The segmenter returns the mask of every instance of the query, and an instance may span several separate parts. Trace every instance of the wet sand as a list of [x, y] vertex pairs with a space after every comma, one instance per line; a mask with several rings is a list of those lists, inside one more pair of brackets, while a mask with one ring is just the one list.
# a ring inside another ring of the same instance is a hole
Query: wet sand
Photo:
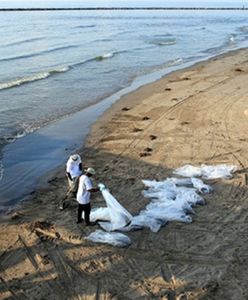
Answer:
[[[1, 218], [0, 231], [1, 252], [0, 257], [0, 299], [207, 299], [248, 299], [247, 285], [248, 215], [247, 189], [248, 139], [247, 135], [248, 119], [248, 50], [242, 50], [219, 57], [184, 70], [175, 72], [124, 97], [110, 108], [93, 126], [87, 140], [87, 145], [81, 153], [85, 165], [94, 167], [97, 171], [95, 182], [103, 182], [110, 188], [113, 195], [133, 214], [138, 213], [149, 202], [140, 194], [144, 188], [141, 179], [156, 179], [161, 180], [171, 175], [174, 169], [188, 163], [195, 165], [203, 163], [208, 164], [230, 163], [238, 166], [239, 170], [231, 180], [215, 180], [210, 182], [214, 189], [214, 193], [206, 196], [207, 205], [197, 207], [191, 224], [172, 222], [164, 227], [156, 234], [145, 229], [128, 234], [133, 243], [129, 248], [122, 249], [86, 241], [84, 237], [99, 227], [87, 227], [76, 225], [76, 214], [77, 204], [73, 199], [69, 199], [67, 209], [62, 212], [58, 211], [58, 202], [64, 197], [67, 187], [63, 168], [54, 175], [47, 187], [34, 192], [32, 200], [25, 203], [19, 211], [12, 215]], [[92, 206], [97, 207], [105, 205], [99, 193], [92, 198]]]

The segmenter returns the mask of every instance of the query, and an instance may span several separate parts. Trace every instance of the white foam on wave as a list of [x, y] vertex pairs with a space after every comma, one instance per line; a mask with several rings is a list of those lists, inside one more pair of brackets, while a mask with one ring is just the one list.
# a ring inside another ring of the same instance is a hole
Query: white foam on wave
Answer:
[[25, 123], [21, 124], [22, 129], [11, 136], [5, 136], [1, 138], [0, 139], [0, 144], [10, 144], [16, 141], [17, 139], [25, 137], [28, 134], [33, 132], [41, 127], [41, 125], [37, 124], [28, 124]]
[[110, 58], [114, 56], [114, 53], [110, 52], [111, 53], [107, 53], [103, 55], [103, 58]]
[[66, 67], [63, 67], [47, 71], [35, 74], [31, 76], [24, 77], [16, 79], [6, 82], [0, 83], [0, 90], [11, 88], [32, 82], [48, 78], [50, 76], [57, 73], [62, 73], [68, 71], [70, 67], [68, 66], [64, 66]]
[[116, 53], [114, 52], [109, 52], [102, 55], [76, 63], [70, 65], [58, 67], [57, 68], [42, 72], [29, 76], [23, 77], [0, 83], [0, 90], [8, 89], [11, 88], [19, 86], [40, 80], [45, 79], [55, 74], [60, 73], [66, 72], [72, 68], [83, 64], [94, 60], [100, 60], [112, 58]]
[[[81, 62], [66, 66], [60, 67], [50, 70], [38, 73], [31, 76], [28, 76], [15, 79], [5, 82], [0, 83], [0, 90], [8, 89], [11, 88], [19, 86], [40, 80], [45, 79], [55, 74], [65, 72], [76, 66], [92, 61], [94, 59], [89, 59]], [[95, 57], [95, 60], [100, 60], [112, 58], [115, 54], [114, 52], [110, 52], [99, 56]]]
[[235, 36], [233, 35], [231, 35], [228, 40], [228, 45], [229, 47], [233, 47], [236, 43]]
[[154, 38], [150, 39], [149, 37], [147, 42], [150, 44], [152, 44], [160, 46], [166, 46], [175, 45], [177, 42], [176, 37], [175, 39], [172, 35], [168, 34], [170, 35], [162, 36], [155, 36]]
[[162, 46], [166, 46], [175, 45], [176, 44], [176, 40], [169, 40], [167, 41], [161, 41], [157, 43], [157, 45]]
[[106, 53], [102, 55], [98, 56], [94, 59], [99, 60], [100, 60], [112, 58], [115, 54], [114, 52], [108, 52], [110, 53]]
[[168, 62], [167, 66], [173, 66], [178, 64], [184, 61], [183, 60], [182, 58], [177, 58]]

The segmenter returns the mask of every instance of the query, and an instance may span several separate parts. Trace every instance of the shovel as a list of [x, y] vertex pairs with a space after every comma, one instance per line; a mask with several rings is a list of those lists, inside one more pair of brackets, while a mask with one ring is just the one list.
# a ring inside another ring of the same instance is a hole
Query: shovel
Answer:
[[[59, 208], [60, 210], [64, 210], [65, 208], [65, 202], [67, 198], [72, 194], [70, 193], [76, 192], [74, 191], [78, 189], [75, 189], [74, 185], [73, 187], [70, 187], [66, 193], [65, 197], [61, 200]], [[78, 181], [75, 183], [78, 184]]]

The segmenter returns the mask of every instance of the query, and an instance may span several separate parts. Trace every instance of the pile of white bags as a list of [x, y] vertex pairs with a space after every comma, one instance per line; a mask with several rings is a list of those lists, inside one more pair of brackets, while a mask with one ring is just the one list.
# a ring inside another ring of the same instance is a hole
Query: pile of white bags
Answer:
[[146, 206], [145, 210], [142, 210], [138, 216], [134, 216], [132, 221], [129, 226], [131, 230], [138, 227], [148, 227], [151, 231], [156, 232], [169, 221], [177, 221], [187, 223], [192, 222], [192, 217], [189, 215], [194, 213], [193, 207], [198, 204], [204, 205], [205, 203], [204, 199], [197, 192], [204, 193], [212, 191], [211, 187], [205, 184], [199, 179], [191, 178], [193, 179], [185, 179], [169, 178], [164, 181], [159, 182], [157, 181], [143, 180], [144, 185], [148, 187], [148, 190], [143, 191], [144, 197], [152, 199], [151, 203]]
[[197, 205], [204, 205], [205, 201], [201, 194], [212, 192], [212, 188], [200, 179], [194, 176], [201, 176], [208, 179], [219, 178], [230, 178], [233, 171], [237, 170], [236, 166], [219, 165], [215, 166], [208, 166], [204, 165], [197, 167], [187, 165], [176, 170], [175, 174], [192, 178], [168, 178], [163, 181], [147, 180], [143, 180], [144, 185], [149, 189], [142, 191], [144, 197], [151, 199], [151, 202], [137, 215], [133, 217], [109, 192], [106, 188], [101, 191], [108, 207], [93, 209], [90, 216], [91, 221], [98, 221], [98, 224], [106, 231], [98, 230], [90, 234], [87, 238], [95, 242], [107, 243], [116, 246], [128, 246], [131, 242], [129, 238], [123, 234], [115, 232], [116, 230], [124, 232], [141, 229], [147, 227], [153, 232], [158, 232], [160, 228], [170, 221], [177, 221], [187, 223], [192, 222], [193, 207]]
[[101, 192], [106, 202], [107, 207], [94, 209], [91, 214], [91, 221], [98, 221], [98, 223], [105, 231], [100, 231], [94, 232], [88, 236], [88, 239], [97, 242], [106, 243], [118, 246], [127, 246], [131, 243], [125, 235], [116, 235], [116, 230], [124, 232], [141, 229], [147, 227], [153, 232], [157, 232], [169, 221], [178, 221], [186, 223], [192, 222], [192, 217], [189, 215], [194, 213], [193, 207], [197, 204], [205, 204], [204, 199], [197, 193], [207, 192], [211, 192], [211, 187], [203, 183], [202, 180], [194, 178], [188, 179], [169, 178], [164, 181], [159, 182], [157, 181], [143, 180], [143, 183], [149, 188], [143, 192], [144, 197], [153, 199], [140, 214], [133, 217], [106, 189]]

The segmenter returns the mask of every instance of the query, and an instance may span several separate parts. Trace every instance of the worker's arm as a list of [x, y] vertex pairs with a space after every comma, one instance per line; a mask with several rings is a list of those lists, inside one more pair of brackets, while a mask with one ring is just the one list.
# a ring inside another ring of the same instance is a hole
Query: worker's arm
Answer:
[[72, 181], [73, 180], [70, 173], [68, 172], [66, 172], [68, 178]]
[[66, 165], [66, 174], [68, 178], [72, 181], [73, 180], [71, 174], [72, 168], [72, 164], [68, 161]]
[[101, 190], [98, 188], [92, 188], [87, 190], [89, 192], [99, 192]]

